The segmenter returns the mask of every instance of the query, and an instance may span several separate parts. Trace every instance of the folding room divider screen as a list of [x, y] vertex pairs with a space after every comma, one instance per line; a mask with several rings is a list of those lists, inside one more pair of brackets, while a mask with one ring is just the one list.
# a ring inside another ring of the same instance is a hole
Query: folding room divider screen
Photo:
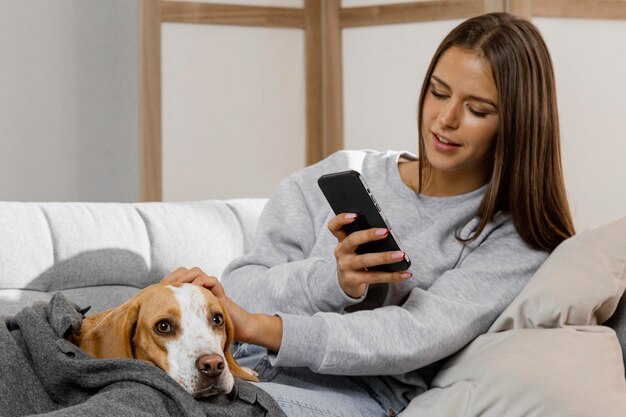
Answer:
[[161, 38], [161, 24], [169, 22], [196, 24], [211, 24], [302, 29], [305, 33], [306, 127], [306, 163], [310, 164], [320, 160], [343, 147], [342, 47], [341, 33], [344, 28], [466, 18], [489, 12], [506, 11], [527, 17], [570, 17], [596, 19], [626, 19], [626, 0], [442, 0], [343, 8], [340, 0], [304, 0], [304, 8], [265, 7], [199, 2], [140, 0], [140, 191], [142, 201], [161, 201], [162, 197]]

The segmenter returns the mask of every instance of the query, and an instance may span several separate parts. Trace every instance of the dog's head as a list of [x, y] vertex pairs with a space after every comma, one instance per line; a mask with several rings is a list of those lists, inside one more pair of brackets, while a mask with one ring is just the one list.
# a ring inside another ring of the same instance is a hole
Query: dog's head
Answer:
[[80, 348], [98, 358], [134, 358], [153, 363], [163, 370], [195, 397], [204, 397], [220, 393], [230, 393], [234, 384], [233, 375], [242, 379], [256, 381], [256, 377], [240, 368], [229, 351], [234, 333], [232, 323], [222, 303], [208, 290], [199, 286], [188, 284], [156, 284], [144, 289], [126, 303], [116, 308], [88, 317], [84, 320], [82, 334], [74, 340]]

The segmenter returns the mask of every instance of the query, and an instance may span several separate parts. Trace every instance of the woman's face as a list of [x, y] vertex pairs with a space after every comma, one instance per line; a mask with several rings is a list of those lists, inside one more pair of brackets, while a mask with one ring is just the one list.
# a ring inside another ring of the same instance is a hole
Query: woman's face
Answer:
[[432, 168], [433, 174], [454, 174], [452, 178], [461, 178], [465, 181], [471, 180], [480, 185], [485, 183], [491, 170], [493, 148], [498, 128], [498, 93], [488, 63], [473, 51], [457, 47], [452, 47], [442, 54], [432, 73], [422, 109], [422, 131], [427, 159]]

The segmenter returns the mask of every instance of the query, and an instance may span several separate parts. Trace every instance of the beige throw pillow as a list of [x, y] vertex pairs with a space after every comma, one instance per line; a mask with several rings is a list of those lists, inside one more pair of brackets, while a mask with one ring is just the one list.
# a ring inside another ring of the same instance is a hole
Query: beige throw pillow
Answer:
[[[520, 294], [492, 325], [488, 333], [479, 337], [444, 364], [432, 383], [432, 389], [413, 399], [401, 417], [592, 417], [626, 417], [626, 385], [621, 349], [614, 332], [601, 324], [613, 315], [626, 287], [626, 217], [619, 220], [581, 233], [563, 242], [548, 258]], [[620, 309], [616, 315], [626, 314], [626, 309]], [[626, 323], [613, 317], [611, 322]]]
[[492, 325], [489, 332], [498, 332], [511, 329], [534, 328], [551, 328], [569, 325], [589, 325], [602, 324], [612, 316], [626, 287], [626, 216], [624, 218], [578, 234], [567, 240], [557, 247], [531, 279], [523, 291]]
[[618, 343], [611, 329], [603, 326], [569, 326], [557, 329], [522, 329], [482, 335], [444, 365], [433, 381], [432, 388], [415, 398], [400, 416], [406, 417], [626, 417], [626, 383], [619, 363], [621, 356]]

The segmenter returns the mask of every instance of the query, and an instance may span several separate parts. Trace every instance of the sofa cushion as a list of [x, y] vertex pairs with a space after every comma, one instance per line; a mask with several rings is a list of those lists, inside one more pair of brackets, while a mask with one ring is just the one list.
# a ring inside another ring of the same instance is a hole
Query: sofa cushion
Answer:
[[626, 217], [618, 220], [578, 234], [559, 245], [534, 275], [521, 293], [493, 324], [489, 331], [494, 332], [524, 328], [543, 328], [562, 327], [572, 325], [588, 325], [605, 324], [613, 328], [618, 335], [626, 364], [626, 310], [624, 301], [620, 302], [623, 297], [626, 286]]
[[517, 329], [481, 335], [450, 360], [446, 362], [435, 377], [429, 390], [414, 399], [400, 417], [449, 417], [453, 416], [474, 417], [537, 417], [541, 416], [562, 417], [622, 417], [626, 415], [626, 383], [620, 362], [621, 354], [619, 345], [612, 330], [604, 326], [568, 326], [555, 329]]
[[63, 291], [72, 299], [85, 300], [99, 309], [111, 307], [133, 295], [136, 290], [158, 281], [177, 267], [200, 267], [207, 273], [219, 276], [228, 262], [244, 253], [251, 245], [258, 217], [265, 203], [266, 199], [234, 199], [173, 203], [34, 203], [0, 202], [0, 300], [2, 307], [0, 314], [7, 314], [35, 300], [47, 300], [54, 292]]
[[199, 266], [208, 274], [219, 276], [228, 262], [244, 252], [243, 232], [236, 216], [224, 202], [215, 201], [209, 204], [202, 202], [158, 204], [147, 204], [136, 207], [145, 225], [150, 243], [148, 282], [142, 284], [142, 286], [158, 281], [178, 266], [190, 267]]
[[[135, 206], [120, 204], [48, 203], [40, 205], [40, 209], [47, 222], [48, 230], [48, 238], [52, 244], [51, 253], [54, 263], [36, 276], [15, 276], [9, 277], [15, 288], [23, 288], [48, 292], [97, 285], [117, 285], [144, 286], [149, 284], [146, 278], [149, 269], [150, 243], [145, 226]], [[32, 260], [31, 247], [14, 247], [15, 255], [28, 257], [21, 262], [14, 262], [13, 266], [18, 267]]]
[[40, 206], [21, 203], [3, 202], [0, 206], [0, 289], [19, 289], [23, 288], [42, 273], [54, 265], [54, 252], [50, 228], [44, 212]]

